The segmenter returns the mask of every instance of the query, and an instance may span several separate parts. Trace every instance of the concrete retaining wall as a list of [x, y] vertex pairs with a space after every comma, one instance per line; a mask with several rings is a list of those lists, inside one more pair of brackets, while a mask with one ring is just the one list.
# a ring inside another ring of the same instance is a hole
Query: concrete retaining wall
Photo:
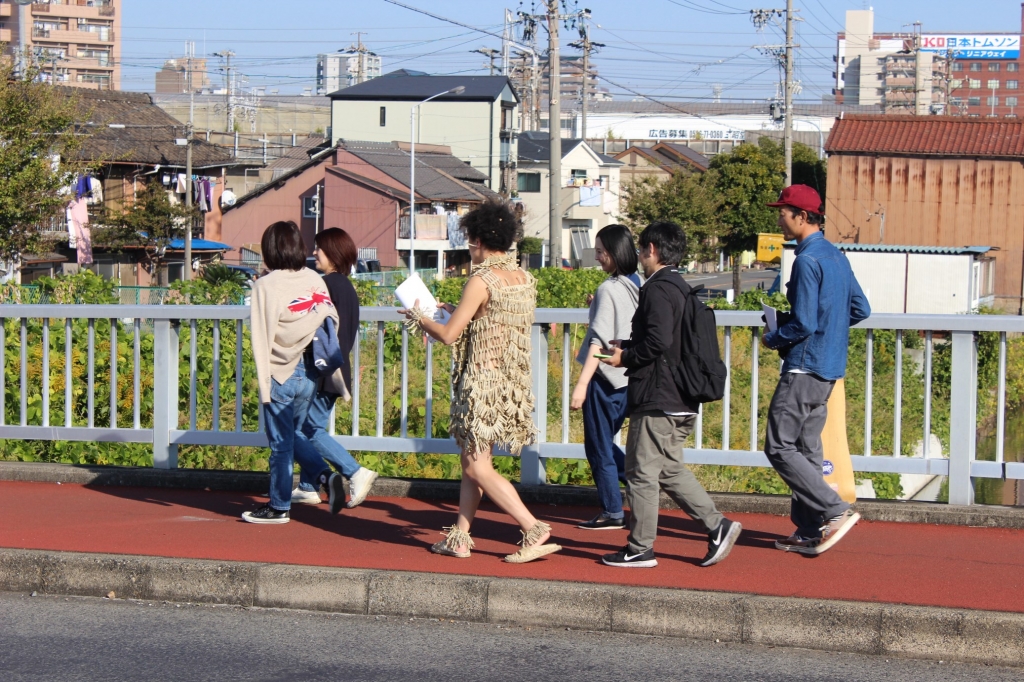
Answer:
[[113, 591], [118, 598], [228, 604], [252, 607], [273, 607], [357, 614], [447, 618], [468, 621], [714, 640], [873, 654], [1024, 666], [1024, 614], [918, 607], [879, 603], [826, 601], [741, 594], [442, 574], [349, 569], [6, 549], [0, 551], [0, 591], [102, 597]]

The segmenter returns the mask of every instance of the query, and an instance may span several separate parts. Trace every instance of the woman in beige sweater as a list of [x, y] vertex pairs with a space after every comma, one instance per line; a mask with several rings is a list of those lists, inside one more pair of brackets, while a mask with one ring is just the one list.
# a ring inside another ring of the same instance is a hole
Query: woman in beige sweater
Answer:
[[258, 279], [253, 286], [251, 308], [251, 334], [261, 402], [264, 410], [266, 431], [270, 445], [270, 503], [252, 512], [244, 512], [242, 518], [250, 523], [280, 524], [289, 522], [294, 464], [297, 460], [303, 470], [315, 475], [327, 467], [301, 430], [316, 392], [318, 373], [313, 364], [311, 344], [314, 335], [328, 317], [339, 320], [323, 279], [305, 266], [306, 252], [298, 227], [292, 222], [277, 222], [268, 227], [261, 240], [262, 256], [270, 273]]

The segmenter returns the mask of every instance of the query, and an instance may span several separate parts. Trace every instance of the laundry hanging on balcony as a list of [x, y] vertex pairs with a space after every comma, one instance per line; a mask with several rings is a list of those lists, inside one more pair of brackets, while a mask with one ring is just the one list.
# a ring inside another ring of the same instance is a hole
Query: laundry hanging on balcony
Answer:
[[90, 230], [88, 226], [89, 220], [87, 201], [85, 197], [77, 198], [69, 204], [66, 210], [69, 235], [69, 248], [76, 248], [78, 265], [92, 264], [93, 260]]
[[465, 234], [460, 226], [460, 216], [455, 212], [451, 212], [447, 214], [447, 231], [450, 249], [456, 249], [465, 246], [466, 242]]
[[211, 211], [214, 205], [213, 198], [213, 186], [215, 181], [207, 177], [193, 176], [193, 204], [203, 213]]
[[598, 186], [584, 186], [579, 188], [580, 195], [579, 206], [582, 207], [597, 207], [601, 206], [601, 194], [602, 188]]

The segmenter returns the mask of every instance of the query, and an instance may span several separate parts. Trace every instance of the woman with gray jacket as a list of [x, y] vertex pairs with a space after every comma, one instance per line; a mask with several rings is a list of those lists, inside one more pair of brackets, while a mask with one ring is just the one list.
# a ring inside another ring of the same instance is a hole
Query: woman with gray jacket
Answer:
[[624, 481], [624, 452], [613, 440], [621, 429], [627, 413], [627, 380], [624, 369], [603, 364], [597, 356], [612, 340], [630, 338], [631, 322], [638, 305], [640, 281], [637, 272], [638, 259], [632, 235], [626, 226], [614, 224], [600, 230], [595, 239], [595, 255], [602, 268], [610, 277], [598, 287], [590, 306], [588, 330], [577, 357], [583, 368], [571, 397], [570, 408], [582, 410], [584, 422], [584, 445], [602, 505], [602, 513], [578, 527], [590, 530], [623, 529], [625, 525], [619, 481]]

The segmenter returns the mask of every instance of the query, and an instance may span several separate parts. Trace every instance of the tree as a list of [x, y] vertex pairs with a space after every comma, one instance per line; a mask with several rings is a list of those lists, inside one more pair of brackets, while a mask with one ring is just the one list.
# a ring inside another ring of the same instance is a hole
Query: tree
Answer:
[[43, 251], [48, 245], [41, 232], [41, 227], [64, 212], [68, 197], [66, 190], [84, 166], [77, 158], [83, 140], [75, 133], [80, 104], [67, 88], [60, 89], [38, 80], [39, 70], [33, 65], [16, 72], [14, 59], [1, 59], [0, 64], [0, 179], [0, 257], [1, 261], [15, 261], [23, 254]]
[[717, 240], [723, 225], [717, 220], [718, 201], [712, 189], [716, 178], [714, 173], [692, 173], [678, 172], [666, 181], [661, 182], [650, 176], [628, 186], [624, 189], [627, 198], [624, 213], [624, 221], [636, 234], [652, 222], [666, 220], [680, 224], [687, 236], [688, 257], [699, 262], [714, 260], [717, 256]]
[[[782, 145], [762, 136], [756, 144], [742, 144], [729, 153], [716, 155], [711, 159], [709, 170], [702, 174], [677, 174], [664, 183], [648, 177], [627, 187], [624, 220], [636, 232], [654, 220], [671, 220], [681, 225], [687, 235], [689, 257], [699, 260], [713, 260], [720, 249], [733, 257], [733, 288], [740, 293], [740, 253], [756, 249], [757, 235], [764, 232], [777, 232], [777, 210], [766, 205], [777, 200], [784, 183], [784, 157]], [[824, 198], [826, 165], [807, 145], [794, 143], [793, 181], [815, 187]]]
[[714, 189], [720, 202], [718, 218], [724, 226], [719, 239], [723, 250], [733, 257], [733, 288], [738, 295], [740, 291], [740, 256], [742, 252], [756, 249], [757, 235], [763, 232], [777, 232], [777, 210], [766, 205], [777, 200], [784, 184], [784, 162], [782, 146], [763, 136], [756, 144], [742, 144], [727, 154], [719, 154], [711, 159], [710, 167], [715, 173]]
[[172, 241], [183, 238], [186, 229], [199, 214], [197, 208], [171, 204], [167, 191], [157, 182], [150, 180], [136, 195], [134, 201], [122, 207], [107, 209], [101, 222], [102, 226], [95, 230], [93, 237], [94, 243], [111, 249], [140, 248], [144, 250], [152, 274], [160, 270], [166, 257], [166, 251]]

